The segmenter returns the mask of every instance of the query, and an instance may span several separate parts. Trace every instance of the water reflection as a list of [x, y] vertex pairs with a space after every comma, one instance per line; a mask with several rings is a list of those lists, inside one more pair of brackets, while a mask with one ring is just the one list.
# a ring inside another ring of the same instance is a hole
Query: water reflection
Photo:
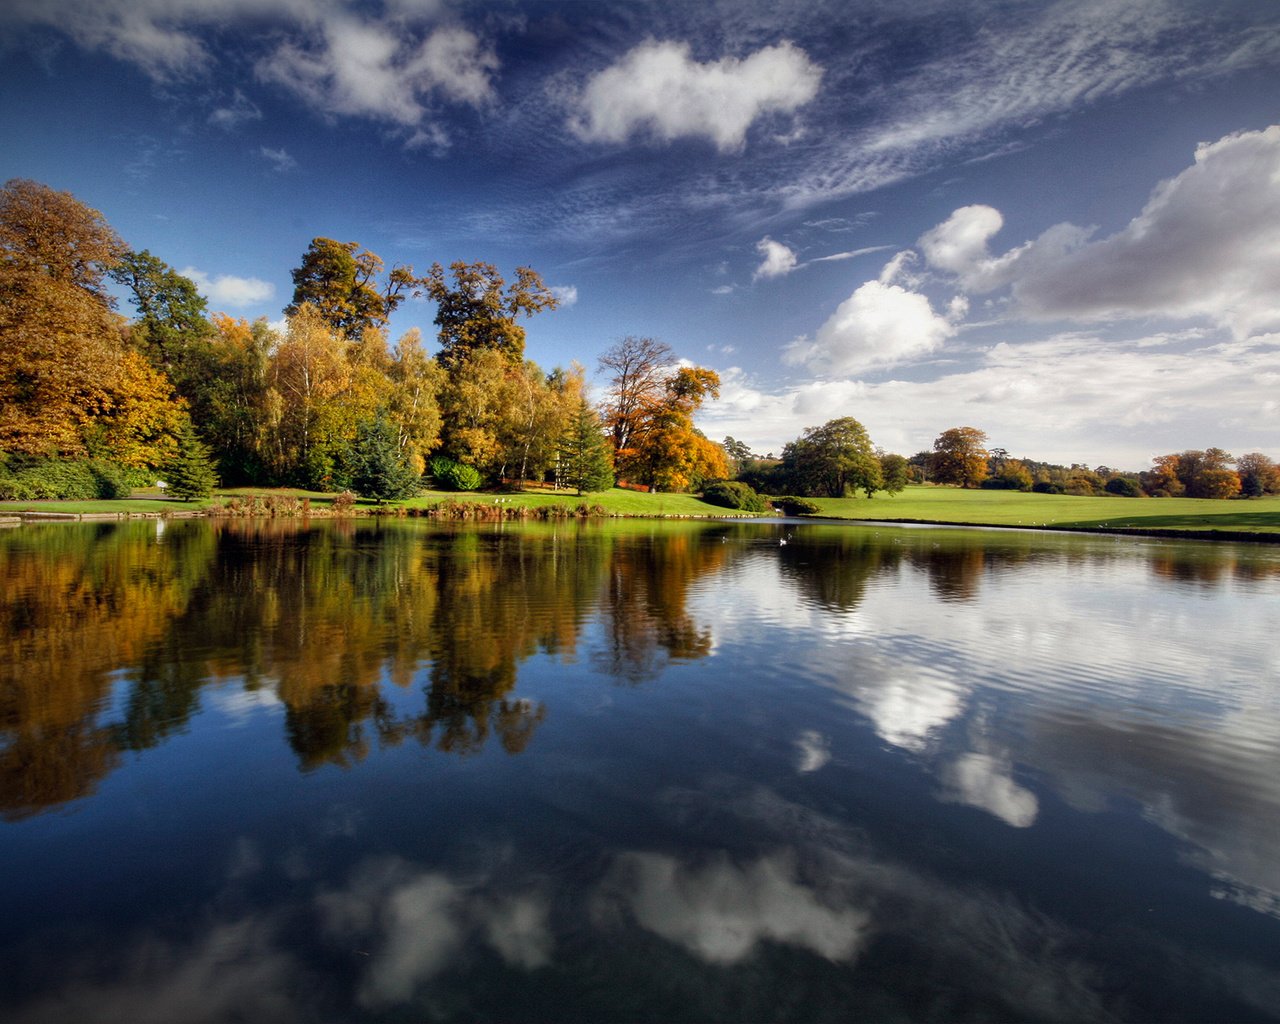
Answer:
[[601, 524], [439, 529], [422, 523], [232, 523], [19, 529], [0, 536], [6, 654], [0, 669], [0, 874], [13, 879], [0, 920], [0, 1015], [12, 1020], [749, 1019], [1267, 1019], [1280, 989], [1280, 692], [1273, 638], [1280, 557], [1274, 550], [953, 531], [818, 526]]

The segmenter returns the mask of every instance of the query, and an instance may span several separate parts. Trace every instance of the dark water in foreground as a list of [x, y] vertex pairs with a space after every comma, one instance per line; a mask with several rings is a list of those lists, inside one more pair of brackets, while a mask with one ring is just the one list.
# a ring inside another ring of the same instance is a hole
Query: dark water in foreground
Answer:
[[191, 523], [26, 527], [0, 534], [3, 624], [0, 707], [0, 1021], [39, 1021], [1260, 1020], [1280, 1017], [1280, 549], [1044, 535], [864, 527], [662, 524], [440, 529], [424, 524]]

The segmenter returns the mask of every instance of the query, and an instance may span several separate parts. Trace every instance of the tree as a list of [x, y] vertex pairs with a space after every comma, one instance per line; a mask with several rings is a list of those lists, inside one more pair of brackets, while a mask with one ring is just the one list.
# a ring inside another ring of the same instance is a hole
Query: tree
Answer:
[[103, 277], [119, 262], [127, 248], [98, 211], [84, 205], [68, 192], [58, 192], [40, 183], [24, 179], [10, 179], [0, 193], [0, 265], [6, 272], [30, 275], [83, 290], [109, 309], [113, 301], [103, 286]]
[[313, 239], [303, 257], [301, 265], [291, 272], [295, 287], [292, 301], [283, 311], [291, 317], [305, 305], [314, 306], [322, 319], [335, 331], [356, 338], [368, 328], [382, 327], [410, 290], [421, 285], [410, 267], [394, 266], [380, 286], [378, 280], [385, 264], [378, 256], [368, 251], [361, 251], [358, 243], [319, 237]]
[[680, 367], [663, 377], [660, 393], [647, 397], [628, 427], [626, 447], [615, 452], [615, 464], [620, 475], [658, 490], [680, 491], [699, 486], [703, 481], [726, 478], [728, 466], [723, 449], [705, 437], [693, 424], [692, 416], [706, 399], [719, 396], [719, 377], [714, 371], [699, 367]]
[[614, 484], [613, 467], [609, 444], [598, 416], [581, 394], [567, 430], [561, 438], [559, 453], [559, 477], [566, 485], [575, 489], [579, 495], [607, 490]]
[[628, 336], [611, 347], [599, 360], [599, 368], [610, 373], [607, 395], [602, 407], [604, 423], [612, 438], [615, 456], [633, 447], [632, 439], [641, 429], [643, 423], [661, 402], [670, 368], [676, 362], [674, 353], [670, 347], [653, 339]]
[[185, 501], [211, 496], [216, 479], [209, 449], [200, 439], [189, 420], [178, 429], [176, 453], [166, 470], [168, 493]]
[[932, 475], [937, 482], [957, 484], [965, 488], [979, 486], [988, 474], [988, 453], [986, 449], [987, 435], [977, 428], [965, 426], [946, 430], [934, 440]]
[[524, 358], [525, 329], [516, 322], [520, 316], [528, 317], [540, 311], [557, 308], [559, 301], [533, 269], [518, 266], [516, 280], [508, 286], [495, 266], [489, 263], [456, 261], [449, 266], [454, 283], [448, 282], [444, 268], [437, 262], [419, 282], [420, 293], [438, 303], [436, 322], [441, 350], [436, 359], [449, 371], [472, 353], [481, 349], [494, 349], [518, 365]]
[[874, 452], [869, 436], [861, 423], [850, 416], [831, 420], [819, 427], [806, 428], [801, 437], [785, 446], [782, 454], [784, 466], [796, 492], [805, 495], [823, 495], [831, 497], [843, 497], [851, 491], [863, 490], [869, 498], [882, 484], [881, 465]]
[[906, 458], [902, 455], [891, 453], [880, 453], [878, 457], [881, 469], [882, 489], [891, 495], [903, 491], [910, 477], [910, 467]]
[[136, 465], [155, 466], [167, 456], [181, 409], [167, 380], [125, 349], [104, 280], [126, 249], [98, 212], [87, 207], [70, 195], [31, 181], [13, 180], [0, 191], [0, 449], [31, 455], [78, 457], [88, 454]]
[[415, 471], [406, 453], [399, 445], [396, 428], [381, 414], [375, 419], [362, 421], [357, 428], [348, 469], [352, 488], [361, 496], [374, 498], [379, 504], [387, 500], [396, 500], [413, 496], [419, 490], [421, 473]]
[[1236, 461], [1237, 470], [1241, 479], [1242, 491], [1246, 496], [1253, 497], [1280, 491], [1280, 469], [1272, 459], [1262, 453], [1254, 452], [1240, 456]]
[[183, 367], [186, 352], [192, 343], [211, 334], [212, 327], [206, 316], [207, 303], [191, 280], [179, 274], [163, 261], [144, 250], [126, 253], [110, 272], [111, 279], [129, 288], [138, 315], [130, 330], [132, 344], [156, 367], [172, 376]]
[[727, 457], [732, 464], [731, 468], [735, 477], [743, 471], [752, 461], [754, 457], [749, 447], [744, 443], [730, 436], [726, 436], [721, 444]]

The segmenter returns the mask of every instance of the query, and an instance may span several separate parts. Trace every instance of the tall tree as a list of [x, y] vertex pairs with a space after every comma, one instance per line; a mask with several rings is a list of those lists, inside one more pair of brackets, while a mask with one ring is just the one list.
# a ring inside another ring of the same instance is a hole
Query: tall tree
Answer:
[[350, 476], [352, 489], [361, 496], [374, 498], [379, 504], [387, 500], [396, 500], [413, 496], [419, 490], [421, 474], [415, 470], [406, 453], [399, 445], [396, 429], [383, 414], [374, 419], [362, 421], [358, 426], [351, 450]]
[[490, 263], [456, 261], [450, 265], [451, 284], [442, 265], [436, 263], [419, 283], [421, 292], [438, 304], [436, 322], [441, 351], [436, 357], [445, 368], [451, 370], [473, 352], [484, 348], [500, 352], [510, 361], [517, 364], [524, 359], [525, 330], [516, 320], [559, 306], [559, 301], [534, 270], [528, 267], [517, 268], [515, 281], [508, 286], [496, 267]]
[[147, 251], [125, 253], [120, 261], [110, 272], [111, 279], [129, 288], [137, 316], [130, 329], [131, 342], [156, 367], [175, 378], [186, 353], [192, 344], [212, 334], [212, 327], [206, 316], [207, 304], [193, 282]]
[[986, 448], [987, 434], [975, 427], [965, 426], [946, 430], [935, 439], [932, 460], [933, 477], [937, 482], [957, 484], [965, 488], [978, 487], [988, 474], [988, 453]]
[[378, 280], [385, 266], [379, 256], [360, 248], [357, 242], [339, 242], [328, 238], [318, 237], [313, 239], [303, 257], [301, 265], [291, 272], [295, 287], [292, 301], [283, 312], [291, 316], [308, 304], [315, 307], [322, 319], [333, 329], [349, 337], [358, 337], [365, 329], [385, 326], [391, 314], [401, 303], [408, 292], [421, 283], [413, 276], [412, 267], [394, 265], [383, 281]]
[[632, 448], [632, 440], [663, 399], [666, 381], [676, 360], [673, 350], [667, 345], [652, 338], [628, 336], [615, 344], [599, 360], [599, 368], [609, 373], [608, 389], [602, 408], [604, 423], [612, 438], [615, 455]]
[[12, 180], [0, 192], [0, 449], [29, 454], [78, 457], [89, 454], [152, 468], [166, 457], [180, 410], [167, 379], [125, 351], [104, 279], [125, 253], [125, 247], [99, 213], [67, 194], [32, 181]]
[[179, 429], [175, 454], [166, 470], [167, 476], [168, 493], [185, 501], [210, 496], [216, 483], [216, 477], [209, 449], [200, 439], [188, 419]]
[[862, 490], [870, 497], [882, 484], [881, 466], [866, 430], [860, 422], [851, 417], [840, 417], [818, 427], [804, 429], [801, 437], [785, 446], [783, 452], [783, 464], [796, 493], [836, 497]]
[[1237, 469], [1241, 480], [1242, 492], [1248, 496], [1253, 497], [1268, 493], [1275, 493], [1280, 490], [1280, 469], [1271, 458], [1262, 453], [1254, 452], [1240, 456], [1236, 461]]
[[559, 452], [559, 478], [566, 486], [574, 488], [579, 495], [607, 490], [613, 486], [614, 478], [610, 447], [599, 418], [584, 396], [580, 394], [569, 425], [561, 440]]

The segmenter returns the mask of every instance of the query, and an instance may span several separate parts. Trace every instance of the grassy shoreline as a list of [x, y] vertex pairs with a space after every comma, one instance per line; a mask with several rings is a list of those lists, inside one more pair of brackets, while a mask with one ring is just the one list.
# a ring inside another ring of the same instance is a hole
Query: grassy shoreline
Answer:
[[[1142, 499], [1056, 495], [916, 486], [894, 496], [814, 499], [821, 520], [985, 527], [1280, 542], [1280, 497], [1216, 501], [1205, 499]], [[754, 518], [750, 514], [731, 512], [687, 494], [648, 494], [617, 489], [579, 497], [572, 492], [532, 491], [508, 493], [426, 492], [410, 500], [381, 506], [361, 500], [347, 515], [425, 515], [442, 502], [467, 503], [480, 518], [519, 518], [524, 516], [575, 515], [584, 503], [595, 516], [654, 518]], [[259, 496], [263, 514], [273, 514], [265, 505], [276, 504], [276, 515], [297, 515], [304, 505], [312, 516], [331, 516], [334, 495], [295, 489], [240, 488], [219, 491], [212, 500], [183, 502], [154, 493], [138, 493], [128, 499], [72, 502], [46, 501], [0, 502], [0, 519], [35, 521], [144, 517], [176, 517], [224, 514], [228, 504], [253, 507], [253, 496]]]

